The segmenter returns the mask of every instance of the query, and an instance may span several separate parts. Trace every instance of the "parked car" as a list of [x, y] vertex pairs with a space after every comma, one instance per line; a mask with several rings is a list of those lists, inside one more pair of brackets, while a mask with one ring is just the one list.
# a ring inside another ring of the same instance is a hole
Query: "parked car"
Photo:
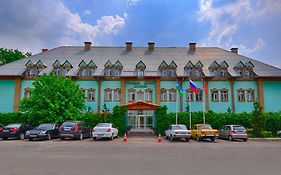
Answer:
[[93, 128], [92, 133], [93, 140], [105, 138], [109, 138], [109, 139], [113, 140], [113, 139], [118, 137], [118, 129], [111, 123], [100, 123], [98, 124]]
[[26, 131], [26, 139], [27, 137], [30, 141], [34, 139], [44, 139], [51, 140], [53, 138], [58, 138], [59, 136], [59, 130], [56, 124], [50, 123], [45, 123], [47, 124], [42, 124], [35, 128], [30, 130]]
[[30, 129], [31, 129], [31, 126], [26, 124], [20, 123], [16, 123], [14, 124], [10, 124], [4, 127], [0, 131], [0, 138], [4, 139], [2, 140], [7, 140], [9, 138], [14, 138], [21, 139], [21, 140], [25, 139], [25, 132]]
[[65, 121], [60, 127], [60, 139], [63, 140], [66, 138], [72, 138], [82, 140], [83, 138], [87, 138], [91, 137], [91, 128], [86, 125], [83, 121]]
[[198, 141], [205, 139], [210, 139], [213, 143], [215, 140], [217, 136], [218, 138], [218, 130], [214, 129], [212, 129], [211, 125], [207, 124], [195, 124], [194, 127], [191, 132], [191, 137], [197, 140]]
[[168, 138], [172, 141], [174, 141], [176, 139], [185, 139], [186, 141], [190, 141], [189, 140], [191, 136], [191, 131], [185, 126], [187, 125], [177, 124], [173, 124], [175, 125], [170, 125], [168, 129], [165, 132], [165, 138], [168, 139]]
[[277, 136], [280, 137], [281, 137], [281, 130], [279, 131], [277, 131]]
[[3, 124], [0, 124], [0, 132], [3, 130], [4, 126]]
[[240, 139], [246, 142], [248, 139], [247, 131], [244, 126], [240, 125], [226, 125], [221, 129], [219, 131], [219, 138], [231, 140], [230, 141], [237, 139]]

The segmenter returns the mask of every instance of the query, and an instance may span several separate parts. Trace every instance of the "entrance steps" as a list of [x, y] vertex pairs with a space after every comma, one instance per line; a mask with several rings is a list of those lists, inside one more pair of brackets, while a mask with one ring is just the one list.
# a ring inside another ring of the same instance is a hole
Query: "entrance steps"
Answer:
[[128, 136], [133, 137], [148, 137], [155, 136], [155, 134], [154, 130], [150, 129], [142, 130], [136, 130], [132, 129], [128, 134]]

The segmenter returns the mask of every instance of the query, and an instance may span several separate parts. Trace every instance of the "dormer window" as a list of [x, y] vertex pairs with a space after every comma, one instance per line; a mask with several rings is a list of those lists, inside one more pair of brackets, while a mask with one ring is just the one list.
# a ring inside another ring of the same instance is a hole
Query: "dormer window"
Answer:
[[87, 65], [86, 63], [83, 59], [78, 66], [79, 66], [79, 76], [88, 77], [94, 76], [94, 73], [97, 67], [93, 61], [91, 60]]
[[254, 66], [250, 61], [244, 64], [240, 61], [239, 61], [235, 67], [234, 68], [234, 69], [237, 74], [237, 76], [241, 77], [242, 78], [252, 78], [256, 75], [255, 74], [253, 70]]
[[55, 75], [60, 76], [61, 74], [61, 65], [59, 61], [57, 60], [56, 60], [53, 65], [53, 71]]
[[176, 75], [176, 70], [177, 66], [173, 60], [170, 64], [169, 66], [165, 61], [162, 61], [162, 62], [158, 68], [158, 69], [160, 73], [161, 77], [175, 77]]
[[146, 66], [141, 60], [136, 66], [136, 73], [138, 77], [143, 77], [144, 76], [144, 72], [146, 68]]
[[41, 75], [41, 73], [47, 66], [44, 65], [40, 59], [35, 65], [34, 65], [30, 59], [26, 64], [26, 66], [25, 64], [26, 68], [25, 75], [28, 76], [36, 76]]
[[195, 65], [190, 61], [189, 61], [184, 68], [186, 76], [191, 77], [200, 77], [204, 76], [202, 69], [203, 67], [203, 63], [202, 65], [201, 61], [198, 61]]
[[67, 60], [62, 64], [63, 74], [65, 76], [66, 76], [70, 70], [71, 69], [73, 68], [69, 61]]
[[228, 70], [227, 70], [229, 66], [225, 61], [221, 62], [221, 64], [219, 64], [215, 61], [210, 65], [209, 69], [212, 75], [212, 76], [217, 77], [228, 77], [229, 75]]
[[121, 76], [121, 74], [123, 67], [120, 61], [119, 60], [117, 61], [116, 62], [114, 65], [108, 60], [106, 64], [103, 66], [105, 67], [104, 71], [104, 75], [107, 76]]

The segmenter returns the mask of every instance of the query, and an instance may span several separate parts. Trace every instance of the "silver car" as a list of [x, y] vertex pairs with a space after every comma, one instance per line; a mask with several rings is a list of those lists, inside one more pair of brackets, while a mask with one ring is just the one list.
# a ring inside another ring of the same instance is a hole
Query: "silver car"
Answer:
[[113, 124], [109, 123], [100, 123], [98, 124], [93, 128], [92, 133], [93, 140], [105, 138], [109, 138], [109, 139], [113, 140], [113, 139], [118, 137], [118, 130]]
[[226, 125], [221, 129], [219, 131], [219, 138], [231, 140], [230, 141], [237, 139], [240, 139], [246, 142], [248, 138], [247, 131], [244, 126], [240, 125]]
[[281, 137], [281, 130], [279, 131], [277, 131], [277, 136], [280, 137]]
[[190, 141], [189, 140], [191, 136], [191, 131], [187, 129], [186, 125], [178, 124], [173, 124], [175, 125], [170, 125], [168, 129], [165, 131], [166, 137], [165, 137], [166, 139], [170, 138], [171, 142], [172, 141], [176, 139], [185, 139], [186, 141]]

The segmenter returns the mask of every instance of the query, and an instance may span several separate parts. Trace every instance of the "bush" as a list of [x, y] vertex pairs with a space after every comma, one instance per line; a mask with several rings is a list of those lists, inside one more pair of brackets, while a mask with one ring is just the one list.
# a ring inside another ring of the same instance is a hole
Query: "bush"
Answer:
[[268, 131], [262, 131], [261, 133], [261, 137], [264, 138], [272, 138], [273, 136], [272, 132]]
[[0, 123], [4, 125], [6, 125], [14, 123], [26, 123], [33, 124], [33, 123], [28, 121], [28, 116], [25, 114], [17, 112], [18, 113], [0, 113]]

